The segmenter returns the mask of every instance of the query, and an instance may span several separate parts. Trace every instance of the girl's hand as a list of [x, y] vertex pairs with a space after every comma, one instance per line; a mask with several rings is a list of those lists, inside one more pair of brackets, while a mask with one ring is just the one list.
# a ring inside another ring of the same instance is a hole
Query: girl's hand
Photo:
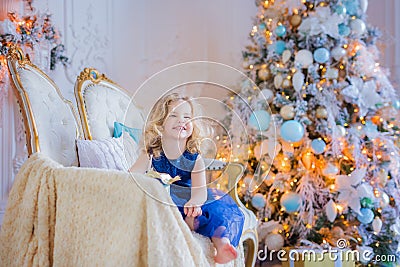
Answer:
[[192, 204], [193, 203], [187, 202], [184, 207], [184, 214], [189, 217], [196, 217], [201, 215], [202, 213], [201, 206]]

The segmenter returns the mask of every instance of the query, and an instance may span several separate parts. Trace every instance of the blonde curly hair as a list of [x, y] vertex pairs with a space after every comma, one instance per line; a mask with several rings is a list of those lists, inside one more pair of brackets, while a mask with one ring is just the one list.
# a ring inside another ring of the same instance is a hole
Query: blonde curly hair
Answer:
[[205, 119], [202, 119], [200, 109], [196, 103], [194, 103], [193, 99], [187, 96], [183, 96], [177, 93], [173, 93], [164, 96], [158, 100], [151, 110], [148, 120], [146, 121], [144, 133], [144, 142], [145, 150], [148, 154], [152, 154], [155, 157], [159, 157], [162, 151], [162, 144], [161, 140], [163, 125], [165, 120], [169, 113], [169, 107], [173, 102], [180, 101], [185, 101], [191, 106], [192, 114], [193, 134], [187, 139], [186, 148], [190, 153], [201, 153], [200, 145], [204, 138], [211, 137], [213, 131], [209, 124], [205, 123]]

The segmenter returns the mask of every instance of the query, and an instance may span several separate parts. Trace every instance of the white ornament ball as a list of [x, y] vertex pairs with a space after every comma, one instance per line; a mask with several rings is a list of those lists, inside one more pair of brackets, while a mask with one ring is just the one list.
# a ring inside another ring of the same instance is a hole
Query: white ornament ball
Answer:
[[259, 210], [260, 210], [265, 207], [266, 201], [264, 195], [263, 195], [260, 193], [256, 193], [252, 198], [251, 202], [253, 207]]
[[294, 107], [290, 105], [286, 105], [282, 107], [280, 111], [280, 114], [284, 120], [289, 120], [293, 119], [295, 115], [294, 108]]
[[310, 50], [305, 49], [299, 50], [295, 57], [295, 62], [300, 64], [302, 68], [306, 68], [313, 63], [313, 55]]
[[343, 137], [346, 135], [346, 130], [344, 126], [340, 125], [336, 125], [336, 128], [340, 136]]
[[265, 239], [265, 244], [269, 250], [273, 250], [277, 251], [281, 249], [282, 248], [284, 244], [284, 240], [282, 236], [280, 234], [276, 234], [272, 233], [273, 234], [269, 234]]
[[350, 26], [352, 30], [353, 33], [358, 36], [362, 35], [366, 30], [366, 26], [364, 21], [360, 19], [355, 19], [350, 22]]
[[324, 169], [323, 172], [324, 175], [328, 176], [337, 174], [339, 171], [339, 170], [334, 164], [330, 163], [328, 163]]
[[284, 64], [289, 61], [289, 60], [291, 56], [291, 51], [289, 50], [285, 50], [282, 55], [282, 61]]
[[282, 207], [284, 207], [286, 212], [288, 213], [292, 213], [298, 211], [299, 207], [300, 208], [302, 200], [301, 201], [301, 197], [298, 193], [292, 192], [286, 192], [281, 196], [280, 203]]
[[260, 79], [264, 81], [270, 78], [270, 73], [269, 69], [265, 68], [260, 68], [262, 69], [258, 70], [258, 75], [259, 79]]
[[260, 91], [262, 97], [269, 103], [272, 102], [274, 95], [273, 91], [269, 89], [263, 89], [262, 91], [261, 89], [261, 93]]
[[337, 61], [338, 61], [343, 57], [346, 55], [346, 50], [340, 46], [336, 46], [338, 47], [333, 48], [331, 52], [331, 56]]
[[293, 14], [295, 15], [292, 15], [289, 19], [290, 24], [294, 27], [296, 27], [300, 25], [302, 21], [302, 17], [298, 14]]
[[326, 109], [327, 108], [322, 107], [318, 107], [316, 111], [316, 117], [322, 119], [328, 118], [327, 117], [328, 113]]
[[283, 82], [283, 78], [281, 74], [279, 74], [275, 76], [274, 81], [274, 85], [276, 89], [279, 89], [281, 86]]
[[380, 201], [380, 206], [381, 208], [385, 208], [388, 204], [389, 205], [390, 200], [388, 195], [384, 192], [381, 192]]
[[331, 199], [327, 204], [325, 208], [325, 212], [329, 221], [332, 223], [333, 223], [336, 218], [337, 214], [337, 210], [336, 203]]
[[284, 79], [282, 83], [282, 88], [287, 88], [291, 87], [291, 81], [287, 79]]
[[304, 84], [305, 78], [304, 74], [300, 71], [297, 71], [293, 76], [292, 80], [293, 86], [296, 92], [300, 92]]
[[377, 216], [376, 216], [372, 223], [372, 225], [373, 229], [376, 234], [379, 234], [380, 230], [381, 232], [382, 224], [383, 224], [381, 219]]

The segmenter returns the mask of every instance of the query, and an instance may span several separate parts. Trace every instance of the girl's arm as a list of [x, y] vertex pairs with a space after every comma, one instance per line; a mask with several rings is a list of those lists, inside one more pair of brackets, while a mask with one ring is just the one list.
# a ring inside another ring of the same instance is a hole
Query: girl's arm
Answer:
[[143, 152], [142, 151], [135, 163], [130, 167], [129, 172], [144, 173], [149, 169], [149, 164], [151, 164], [150, 160], [147, 154]]
[[205, 167], [204, 162], [201, 156], [199, 155], [196, 161], [193, 169], [191, 175], [192, 184], [191, 191], [191, 198], [185, 205], [184, 209], [184, 213], [188, 216], [196, 217], [195, 216], [201, 215], [201, 210], [200, 208], [204, 203], [207, 199], [207, 193], [206, 180]]

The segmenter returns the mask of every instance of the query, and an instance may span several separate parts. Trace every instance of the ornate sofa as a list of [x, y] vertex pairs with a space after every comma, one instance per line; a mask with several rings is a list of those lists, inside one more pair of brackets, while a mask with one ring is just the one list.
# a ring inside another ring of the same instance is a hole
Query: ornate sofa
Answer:
[[[11, 49], [7, 60], [13, 85], [21, 110], [25, 126], [28, 151], [30, 157], [19, 173], [12, 189], [0, 235], [0, 260], [9, 266], [32, 265], [108, 265], [207, 266], [212, 265], [212, 247], [208, 239], [191, 233], [186, 226], [177, 211], [166, 205], [157, 206], [125, 172], [73, 167], [79, 165], [76, 142], [82, 139], [94, 140], [112, 136], [114, 121], [123, 121], [131, 127], [142, 127], [144, 120], [142, 114], [124, 90], [95, 69], [85, 69], [77, 79], [75, 90], [80, 117], [69, 100], [64, 99], [58, 88], [50, 78], [33, 64], [17, 49]], [[256, 221], [255, 217], [238, 199], [235, 184], [243, 173], [243, 167], [238, 164], [228, 164], [225, 168], [223, 174], [226, 178], [228, 188], [235, 188], [230, 193], [238, 202], [246, 217], [245, 227], [241, 240], [245, 244], [246, 266], [254, 266], [257, 246]], [[168, 194], [160, 194], [160, 183], [138, 175], [134, 178], [150, 192], [166, 202], [170, 201]], [[227, 266], [241, 266], [240, 259]], [[131, 247], [126, 244], [141, 243]], [[163, 253], [163, 257], [157, 257], [158, 253]], [[166, 235], [174, 232], [174, 237]], [[142, 203], [134, 206], [134, 202]]]
[[[144, 121], [144, 117], [141, 110], [134, 102], [126, 91], [95, 68], [85, 68], [78, 77], [75, 84], [75, 95], [84, 134], [84, 138], [90, 140], [95, 139], [108, 138], [112, 137], [115, 121], [123, 122], [126, 125], [133, 128], [142, 128]], [[222, 172], [219, 182], [225, 185], [225, 189], [229, 190], [230, 195], [237, 203], [245, 215], [245, 225], [241, 239], [246, 245], [246, 266], [254, 266], [257, 252], [258, 241], [256, 229], [257, 225], [257, 221], [254, 214], [246, 208], [238, 198], [236, 185], [238, 180], [242, 177], [244, 169], [242, 165], [235, 163], [229, 163]], [[207, 167], [208, 170], [220, 169], [221, 163], [216, 160], [210, 163]], [[107, 109], [102, 108], [107, 105]]]

